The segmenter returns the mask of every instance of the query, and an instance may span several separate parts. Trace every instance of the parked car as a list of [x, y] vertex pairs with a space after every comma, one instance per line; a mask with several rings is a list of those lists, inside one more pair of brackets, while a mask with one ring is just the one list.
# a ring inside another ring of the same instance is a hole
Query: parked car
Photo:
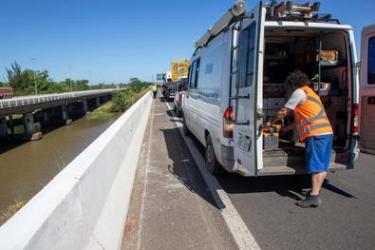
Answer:
[[177, 83], [173, 82], [169, 82], [171, 83], [166, 83], [163, 88], [163, 93], [162, 91], [164, 98], [168, 101], [169, 101], [173, 100], [177, 93]]
[[[253, 9], [241, 11], [245, 5], [242, 1], [238, 1], [195, 45], [196, 49], [191, 59], [188, 88], [183, 99], [183, 121], [185, 135], [193, 134], [205, 148], [206, 166], [211, 173], [218, 173], [222, 167], [229, 172], [236, 172], [245, 176], [300, 174], [306, 174], [304, 156], [304, 143], [294, 143], [297, 134], [294, 130], [289, 134], [268, 133], [262, 129], [269, 119], [277, 115], [277, 110], [283, 106], [288, 97], [288, 87], [284, 85], [287, 74], [298, 68], [307, 73], [311, 79], [317, 74], [319, 81], [313, 84], [315, 90], [320, 96], [334, 130], [333, 147], [330, 170], [353, 168], [353, 163], [358, 157], [358, 116], [359, 88], [356, 52], [353, 30], [351, 26], [342, 24], [338, 21], [318, 14], [319, 5], [316, 3], [303, 6], [286, 2], [257, 3]], [[272, 138], [272, 149], [266, 148]], [[292, 119], [285, 122], [284, 126], [293, 123]]]
[[180, 82], [177, 87], [177, 94], [175, 95], [174, 102], [174, 110], [177, 116], [177, 117], [181, 117], [183, 112], [182, 107], [182, 100], [184, 96], [186, 88], [187, 88], [187, 78], [183, 78], [185, 79], [181, 79]]

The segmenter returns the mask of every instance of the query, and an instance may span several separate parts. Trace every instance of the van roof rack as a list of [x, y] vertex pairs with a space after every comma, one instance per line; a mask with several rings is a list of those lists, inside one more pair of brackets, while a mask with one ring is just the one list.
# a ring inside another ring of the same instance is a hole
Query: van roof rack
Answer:
[[[334, 22], [340, 25], [340, 22], [336, 19], [332, 19], [332, 14], [322, 14], [318, 13], [320, 8], [320, 2], [316, 2], [312, 3], [308, 2], [303, 4], [297, 4], [292, 1], [286, 1], [278, 2], [275, 0], [270, 0], [269, 3], [264, 4], [263, 6], [266, 7], [266, 19], [272, 21], [298, 21], [321, 22]], [[210, 40], [219, 34], [224, 30], [231, 24], [242, 17], [246, 14], [247, 5], [245, 0], [236, 0], [233, 6], [212, 26], [207, 30], [204, 34], [195, 44], [196, 51], [197, 50], [206, 46]]]
[[205, 34], [195, 43], [195, 47], [196, 49], [201, 48], [207, 45], [207, 44], [212, 38], [216, 36], [233, 22], [233, 20], [245, 14], [247, 6], [245, 0], [237, 0], [234, 4], [213, 26], [209, 28]]
[[275, 0], [270, 0], [265, 6], [267, 10], [266, 16], [267, 20], [282, 21], [299, 21], [322, 22], [330, 22], [341, 23], [336, 19], [332, 19], [332, 14], [324, 14], [318, 13], [320, 9], [320, 2], [316, 2], [312, 3], [308, 2], [301, 4], [294, 3], [293, 1], [286, 1], [278, 2]]

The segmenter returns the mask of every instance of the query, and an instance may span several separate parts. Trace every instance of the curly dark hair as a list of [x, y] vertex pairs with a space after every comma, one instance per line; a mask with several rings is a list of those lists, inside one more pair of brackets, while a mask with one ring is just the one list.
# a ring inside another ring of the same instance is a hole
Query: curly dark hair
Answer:
[[309, 86], [311, 83], [307, 75], [303, 72], [299, 70], [297, 70], [289, 74], [285, 81], [286, 84], [294, 89], [301, 88], [299, 87]]

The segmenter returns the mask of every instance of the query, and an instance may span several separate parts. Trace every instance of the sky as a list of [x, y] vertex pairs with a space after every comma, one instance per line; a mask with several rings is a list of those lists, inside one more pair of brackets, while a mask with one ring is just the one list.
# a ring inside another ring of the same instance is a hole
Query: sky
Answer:
[[[110, 0], [1, 0], [0, 29], [0, 82], [5, 80], [5, 67], [9, 67], [12, 62], [17, 61], [23, 69], [48, 70], [52, 78], [57, 81], [67, 78], [78, 79], [87, 79], [93, 84], [102, 82], [109, 83], [127, 82], [131, 77], [137, 77], [146, 81], [151, 81], [156, 73], [170, 70], [170, 61], [179, 59], [190, 58], [194, 50], [194, 44], [206, 30], [222, 16], [229, 7], [233, 4], [234, 0], [140, 0], [134, 1], [124, 0], [120, 1]], [[360, 44], [360, 34], [363, 27], [375, 23], [374, 13], [375, 5], [375, 0], [340, 1], [336, 0], [322, 0], [321, 5], [321, 13], [331, 13], [342, 22], [353, 26], [358, 48]], [[256, 1], [248, 1], [249, 8]]]

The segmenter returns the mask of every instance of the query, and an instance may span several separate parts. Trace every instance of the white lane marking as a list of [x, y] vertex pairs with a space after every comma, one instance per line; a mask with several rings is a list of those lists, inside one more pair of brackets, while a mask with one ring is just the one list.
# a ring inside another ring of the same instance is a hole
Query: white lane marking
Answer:
[[[181, 123], [175, 122], [176, 126], [178, 127], [180, 132], [194, 159], [202, 176], [206, 183], [216, 203], [219, 207], [223, 207], [220, 211], [237, 245], [240, 250], [244, 249], [253, 249], [255, 250], [260, 248], [254, 237], [242, 219], [240, 215], [228, 196], [219, 183], [215, 177], [209, 173], [205, 167], [205, 161], [195, 146], [192, 140], [184, 135], [182, 125]], [[166, 104], [170, 112], [174, 112], [168, 103]]]
[[151, 116], [149, 136], [148, 140], [146, 161], [144, 172], [145, 178], [144, 180], [142, 194], [140, 211], [139, 216], [139, 223], [137, 235], [137, 244], [136, 248], [137, 250], [141, 249], [141, 239], [142, 235], [141, 235], [143, 224], [143, 219], [144, 209], [145, 205], [144, 205], [146, 197], [146, 190], [148, 182], [148, 174], [150, 163], [150, 159], [152, 140], [152, 131], [154, 119], [153, 113], [154, 109], [154, 103], [153, 101], [150, 112]]

